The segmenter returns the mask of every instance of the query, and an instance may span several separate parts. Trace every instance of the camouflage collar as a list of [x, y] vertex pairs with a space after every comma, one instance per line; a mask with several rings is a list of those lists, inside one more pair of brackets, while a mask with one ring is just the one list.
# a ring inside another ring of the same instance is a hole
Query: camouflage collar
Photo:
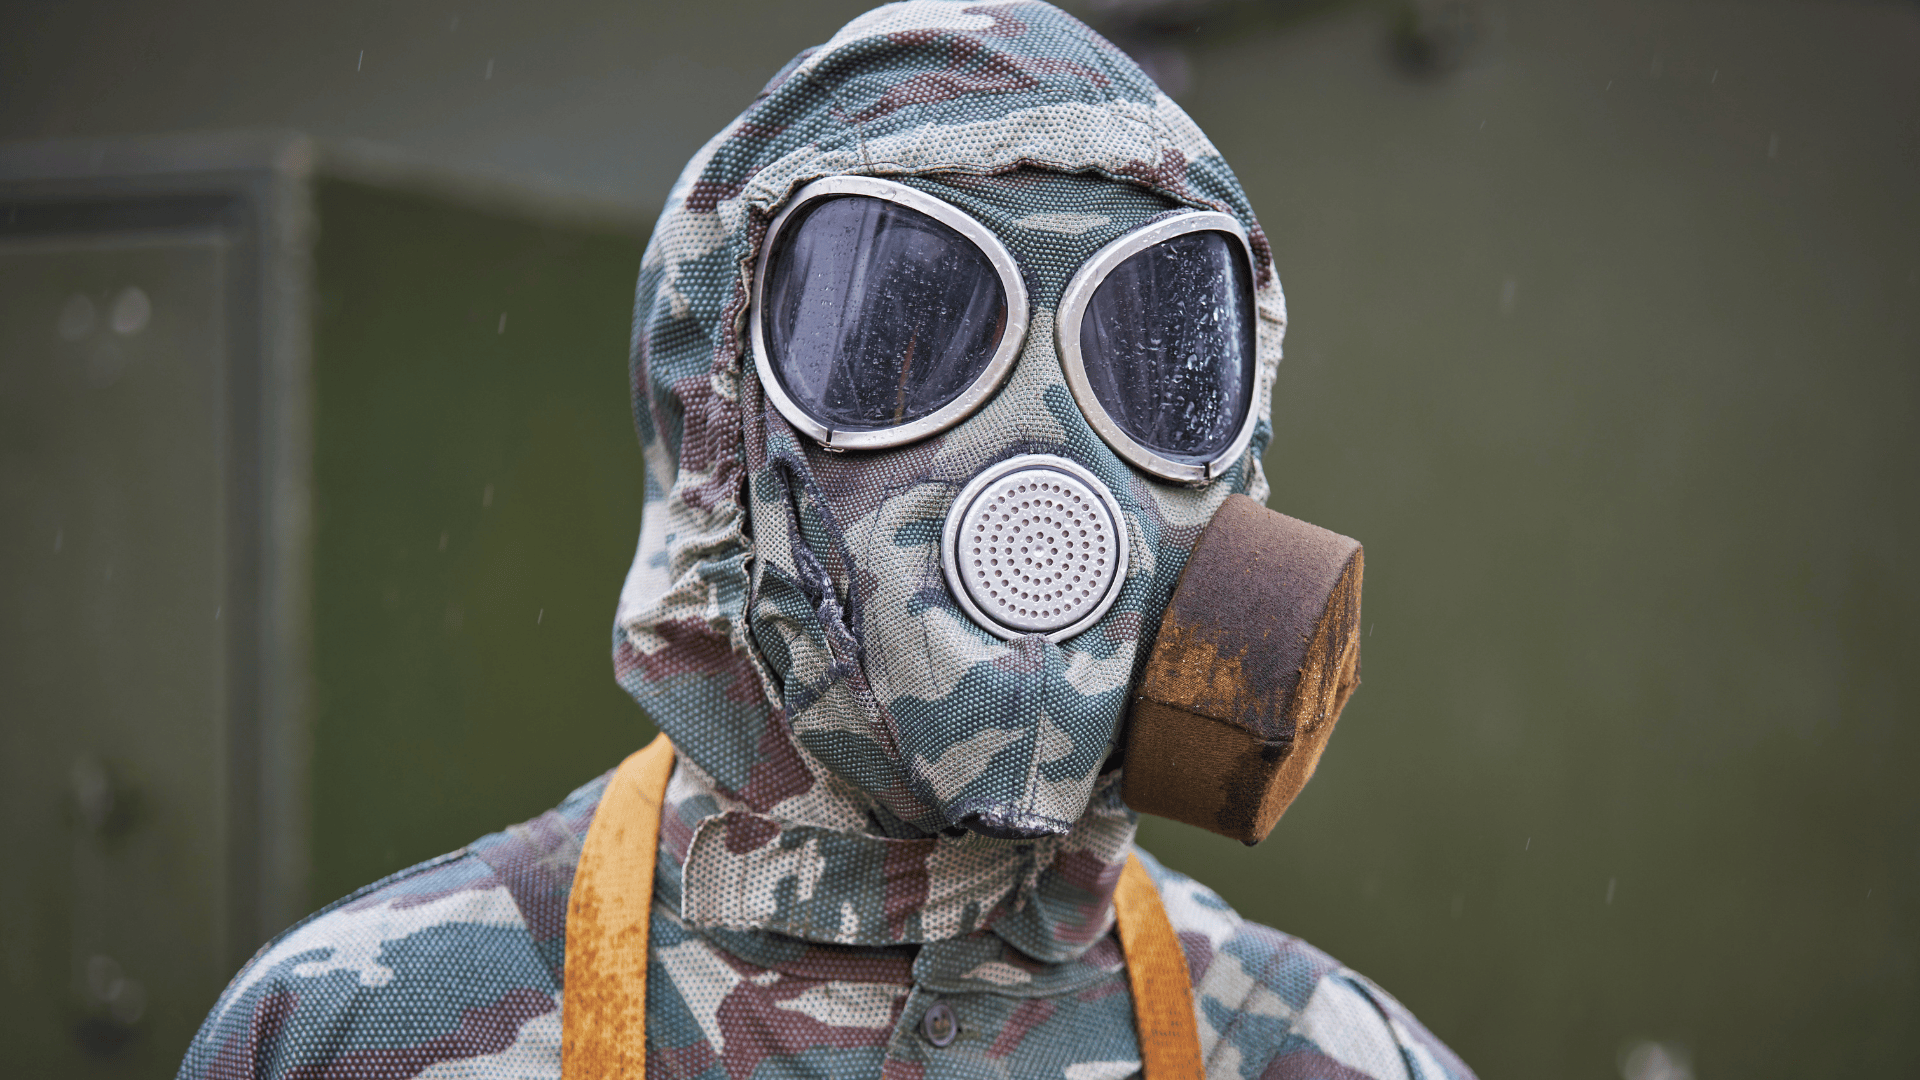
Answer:
[[1086, 813], [1067, 836], [1032, 842], [997, 841], [975, 835], [906, 839], [767, 816], [734, 802], [683, 759], [669, 788], [658, 894], [692, 926], [707, 931], [765, 931], [816, 943], [876, 947], [953, 941], [986, 930], [1032, 959], [1053, 964], [1078, 958], [1107, 933], [1112, 923], [1111, 895], [1136, 831], [1137, 816], [1119, 800], [1119, 774], [1104, 776]]

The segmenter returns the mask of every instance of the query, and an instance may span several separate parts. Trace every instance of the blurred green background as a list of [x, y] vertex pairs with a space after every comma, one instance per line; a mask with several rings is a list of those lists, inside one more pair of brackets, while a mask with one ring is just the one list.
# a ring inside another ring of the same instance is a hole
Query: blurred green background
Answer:
[[611, 675], [611, 608], [637, 538], [645, 475], [633, 433], [624, 360], [641, 240], [621, 232], [561, 228], [440, 205], [432, 197], [333, 180], [319, 184], [315, 348], [312, 836], [308, 904], [315, 907], [406, 865], [538, 813], [636, 748], [652, 729]]
[[[1916, 719], [1916, 384], [1920, 321], [1920, 7], [1910, 2], [1109, 2], [1074, 6], [1148, 63], [1234, 164], [1273, 243], [1293, 318], [1276, 394], [1271, 506], [1361, 539], [1369, 549], [1364, 679], [1314, 782], [1268, 842], [1252, 849], [1156, 820], [1143, 843], [1221, 890], [1244, 914], [1302, 936], [1388, 987], [1487, 1078], [1920, 1076], [1920, 742]], [[608, 626], [638, 524], [640, 460], [626, 419], [625, 329], [643, 229], [472, 207], [362, 179], [315, 183], [309, 905], [548, 806], [647, 737], [647, 723], [610, 681]], [[444, 168], [538, 191], [530, 205], [597, 205], [649, 219], [681, 164], [783, 61], [868, 5], [721, 0], [708, 4], [203, 5], [189, 9], [28, 0], [0, 39], [0, 139], [274, 125], [389, 144]], [[65, 817], [19, 798], [9, 866], [62, 866]], [[96, 1061], [99, 1075], [161, 1075], [174, 1033], [153, 1033], [143, 1054]], [[24, 951], [8, 945], [9, 1001], [45, 994]], [[38, 537], [3, 549], [25, 581]]]

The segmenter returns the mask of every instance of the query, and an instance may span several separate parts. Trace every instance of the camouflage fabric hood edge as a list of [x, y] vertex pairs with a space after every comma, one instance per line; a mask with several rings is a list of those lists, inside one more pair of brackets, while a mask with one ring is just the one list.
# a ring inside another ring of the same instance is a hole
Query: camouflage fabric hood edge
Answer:
[[[745, 112], [696, 154], [673, 189], [642, 263], [631, 352], [634, 413], [647, 464], [646, 508], [637, 554], [620, 599], [613, 639], [617, 678], [728, 800], [779, 819], [904, 838], [931, 834], [969, 845], [1001, 843], [952, 828], [970, 807], [1071, 824], [1096, 794], [1119, 809], [1113, 784], [1096, 784], [1119, 731], [1128, 693], [1189, 549], [1221, 500], [1235, 491], [1266, 498], [1259, 460], [1270, 435], [1270, 389], [1285, 326], [1284, 302], [1264, 237], [1232, 172], [1193, 122], [1124, 55], [1074, 18], [1044, 3], [977, 4], [916, 0], [875, 9], [787, 65]], [[956, 203], [1001, 235], [1029, 275], [1034, 321], [1016, 371], [994, 400], [952, 431], [909, 447], [867, 454], [829, 455], [795, 432], [762, 397], [747, 340], [752, 265], [767, 224], [803, 183], [832, 175], [890, 176]], [[1246, 457], [1210, 485], [1192, 490], [1150, 480], [1115, 457], [1074, 408], [1053, 350], [1052, 311], [1065, 277], [1099, 244], [1157, 211], [1183, 206], [1235, 216], [1252, 236], [1258, 278], [1259, 424]], [[1096, 473], [1120, 499], [1136, 553], [1119, 601], [1097, 626], [1059, 646], [1035, 637], [998, 641], [954, 606], [939, 573], [938, 526], [955, 491], [982, 467], [1014, 453], [1066, 456]]]

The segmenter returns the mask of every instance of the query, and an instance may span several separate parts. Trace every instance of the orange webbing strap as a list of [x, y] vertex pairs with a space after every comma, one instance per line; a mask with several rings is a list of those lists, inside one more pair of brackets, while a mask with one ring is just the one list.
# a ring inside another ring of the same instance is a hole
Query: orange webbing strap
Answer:
[[565, 932], [562, 1073], [564, 1080], [643, 1080], [645, 1073], [645, 1035], [649, 926], [661, 810], [676, 755], [664, 733], [620, 764], [601, 799], [584, 842], [572, 888]]
[[[564, 974], [562, 1077], [566, 1080], [644, 1080], [648, 935], [661, 810], [675, 754], [665, 734], [621, 763], [602, 798], [583, 845], [569, 901]], [[1116, 921], [1132, 990], [1144, 1080], [1203, 1080], [1195, 1011], [1185, 955], [1150, 876], [1131, 852], [1114, 893]]]
[[1156, 886], [1136, 855], [1129, 853], [1114, 895], [1117, 928], [1125, 958], [1133, 999], [1144, 1080], [1203, 1080], [1205, 1074], [1200, 1053], [1196, 1014], [1185, 953], [1170, 923]]

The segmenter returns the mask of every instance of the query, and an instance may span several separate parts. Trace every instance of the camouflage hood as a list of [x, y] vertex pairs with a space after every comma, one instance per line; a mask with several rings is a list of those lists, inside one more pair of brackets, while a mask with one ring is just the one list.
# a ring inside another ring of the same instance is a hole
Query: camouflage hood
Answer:
[[[1191, 120], [1124, 55], [1075, 19], [1044, 3], [975, 4], [918, 0], [875, 9], [787, 66], [749, 108], [690, 161], [671, 195], [646, 254], [638, 289], [631, 362], [635, 415], [647, 462], [646, 518], [614, 628], [617, 676], [714, 789], [710, 807], [763, 819], [726, 843], [729, 851], [768, 842], [769, 830], [797, 825], [918, 844], [973, 868], [1020, 858], [1040, 867], [1071, 837], [1032, 842], [997, 840], [957, 828], [968, 817], [1029, 822], [1059, 834], [1091, 815], [1103, 821], [1101, 864], [1123, 857], [1132, 822], [1107, 775], [1129, 694], [1196, 536], [1229, 493], [1267, 494], [1259, 462], [1270, 433], [1268, 402], [1285, 313], [1266, 242], [1231, 171]], [[1022, 265], [1031, 321], [1014, 371], [989, 402], [946, 432], [896, 449], [831, 454], [793, 429], [764, 396], [747, 342], [753, 265], [769, 223], [804, 183], [843, 174], [890, 177], [959, 207], [993, 232]], [[1105, 445], [1073, 402], [1055, 351], [1052, 316], [1066, 281], [1094, 250], [1156, 216], [1187, 207], [1230, 213], [1251, 236], [1257, 281], [1258, 425], [1248, 452], [1204, 487], [1179, 487], [1135, 470]], [[1134, 554], [1115, 603], [1093, 627], [1057, 644], [1035, 635], [1001, 641], [958, 607], [941, 573], [940, 528], [957, 492], [984, 468], [1018, 454], [1064, 457], [1096, 475], [1117, 498]], [[963, 932], [986, 916], [977, 909], [948, 929]]]

